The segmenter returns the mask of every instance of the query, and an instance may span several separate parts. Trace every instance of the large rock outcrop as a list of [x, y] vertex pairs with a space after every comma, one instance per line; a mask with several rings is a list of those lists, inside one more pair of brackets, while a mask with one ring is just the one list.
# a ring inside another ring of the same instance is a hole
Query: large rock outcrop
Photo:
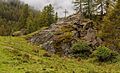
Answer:
[[73, 16], [69, 16], [66, 20], [67, 21], [59, 21], [58, 23], [54, 24], [53, 24], [49, 27], [43, 30], [42, 30], [34, 35], [34, 36], [30, 38], [30, 42], [35, 43], [41, 45], [43, 45], [41, 46], [50, 52], [55, 53], [59, 53], [63, 55], [68, 55], [71, 51], [70, 49], [72, 45], [73, 44], [80, 40], [84, 40], [89, 44], [93, 46], [99, 46], [97, 45], [101, 44], [101, 42], [100, 38], [96, 37], [96, 32], [94, 28], [94, 26], [92, 22], [92, 21], [89, 20], [81, 23], [78, 22], [78, 18], [75, 18], [77, 15], [74, 14]]

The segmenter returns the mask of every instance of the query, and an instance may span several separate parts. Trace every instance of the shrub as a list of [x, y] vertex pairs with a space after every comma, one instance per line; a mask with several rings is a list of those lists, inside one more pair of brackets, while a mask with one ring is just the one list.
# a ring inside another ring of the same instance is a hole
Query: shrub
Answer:
[[100, 46], [96, 48], [98, 49], [96, 50], [95, 50], [93, 54], [94, 54], [94, 55], [97, 59], [98, 60], [102, 62], [109, 61], [111, 61], [116, 58], [117, 54], [118, 56], [117, 52], [114, 52], [108, 48], [104, 46]]
[[75, 57], [80, 57], [84, 58], [89, 57], [89, 56], [91, 53], [92, 48], [86, 43], [84, 42], [79, 42], [72, 45], [72, 55]]

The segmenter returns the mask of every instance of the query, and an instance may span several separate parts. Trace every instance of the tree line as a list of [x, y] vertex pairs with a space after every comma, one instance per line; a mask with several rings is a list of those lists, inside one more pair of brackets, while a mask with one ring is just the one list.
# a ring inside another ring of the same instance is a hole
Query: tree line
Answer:
[[113, 9], [115, 6], [117, 0], [75, 0], [73, 1], [75, 8], [75, 10], [79, 11], [81, 14], [83, 16], [90, 19], [94, 18], [94, 16], [99, 15], [101, 16], [101, 19], [107, 12], [108, 14], [108, 9], [111, 8]]
[[58, 18], [57, 13], [57, 11], [55, 14], [54, 7], [50, 4], [48, 5], [43, 8], [44, 9], [40, 11], [36, 10], [28, 5], [29, 4], [25, 4], [19, 1], [20, 0], [13, 1], [15, 0], [10, 0], [6, 1], [8, 0], [4, 1], [6, 0], [1, 0], [0, 3], [0, 35], [4, 35], [4, 36], [8, 35], [12, 35], [12, 33], [16, 32], [14, 31], [19, 31], [23, 29], [24, 29], [28, 32], [26, 33], [30, 33], [40, 29], [42, 27], [50, 26], [51, 24], [56, 22]]

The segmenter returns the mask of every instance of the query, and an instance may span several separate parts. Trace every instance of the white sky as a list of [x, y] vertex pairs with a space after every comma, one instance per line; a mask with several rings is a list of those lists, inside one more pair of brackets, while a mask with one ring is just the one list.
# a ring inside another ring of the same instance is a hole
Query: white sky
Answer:
[[52, 4], [54, 6], [55, 10], [56, 11], [57, 11], [59, 16], [62, 17], [64, 16], [64, 13], [63, 13], [65, 9], [67, 9], [69, 13], [67, 14], [69, 15], [73, 13], [74, 11], [73, 5], [72, 2], [74, 0], [20, 0], [23, 1], [26, 3], [27, 3], [32, 6], [36, 9], [41, 9], [39, 10], [43, 9], [43, 7], [49, 4]]

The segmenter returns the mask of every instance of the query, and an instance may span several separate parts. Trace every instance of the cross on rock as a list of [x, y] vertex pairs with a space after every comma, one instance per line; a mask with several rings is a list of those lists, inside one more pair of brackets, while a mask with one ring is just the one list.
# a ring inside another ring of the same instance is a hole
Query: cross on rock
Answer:
[[65, 19], [68, 12], [65, 8], [64, 14], [65, 12]]

